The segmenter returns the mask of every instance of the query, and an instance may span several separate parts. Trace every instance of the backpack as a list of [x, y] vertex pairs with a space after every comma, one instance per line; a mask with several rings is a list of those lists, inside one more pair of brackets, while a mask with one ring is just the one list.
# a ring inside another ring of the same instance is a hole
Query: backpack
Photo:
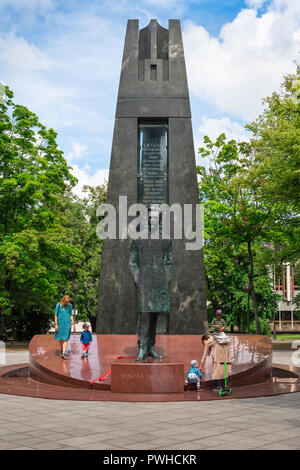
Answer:
[[223, 332], [222, 332], [218, 334], [214, 334], [214, 337], [216, 341], [220, 344], [228, 344], [230, 341], [230, 337], [229, 337]]

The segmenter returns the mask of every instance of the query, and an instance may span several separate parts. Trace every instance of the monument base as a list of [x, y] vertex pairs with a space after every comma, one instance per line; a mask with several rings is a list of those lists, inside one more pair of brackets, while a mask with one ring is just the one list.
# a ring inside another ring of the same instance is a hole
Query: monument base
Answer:
[[143, 394], [184, 393], [184, 363], [168, 358], [164, 359], [155, 359], [151, 358], [139, 363], [133, 358], [122, 358], [113, 362], [111, 366], [111, 393], [141, 393]]
[[[41, 398], [69, 400], [137, 402], [163, 402], [220, 400], [219, 396], [213, 389], [217, 384], [212, 378], [212, 358], [208, 357], [202, 370], [201, 392], [188, 385], [183, 392], [184, 376], [191, 366], [191, 359], [201, 360], [204, 348], [199, 335], [157, 335], [156, 350], [164, 359], [148, 359], [139, 364], [135, 361], [138, 351], [135, 335], [94, 335], [88, 358], [81, 360], [81, 350], [80, 335], [72, 334], [68, 345], [67, 354], [68, 360], [62, 360], [59, 354], [58, 342], [54, 339], [54, 335], [38, 335], [33, 338], [29, 347], [29, 364], [9, 365], [0, 367], [0, 394], [8, 394]], [[254, 335], [232, 335], [230, 343], [232, 368], [228, 379], [233, 394], [225, 396], [221, 400], [243, 398], [269, 396], [287, 393], [300, 392], [300, 367], [277, 365], [272, 364], [272, 344], [269, 337]], [[126, 378], [126, 374], [136, 373], [141, 376]], [[151, 388], [147, 381], [151, 377]], [[169, 377], [164, 377], [165, 372]]]

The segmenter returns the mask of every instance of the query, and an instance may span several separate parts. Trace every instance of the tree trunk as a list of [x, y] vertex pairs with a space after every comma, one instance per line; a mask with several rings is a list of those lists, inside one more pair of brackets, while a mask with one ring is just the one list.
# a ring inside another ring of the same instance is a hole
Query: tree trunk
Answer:
[[239, 313], [237, 316], [237, 323], [238, 329], [238, 333], [241, 333], [241, 319]]
[[[78, 312], [76, 310], [77, 305], [76, 302], [76, 296], [78, 288], [78, 286], [77, 285], [73, 283], [73, 305], [72, 303], [74, 314], [73, 312], [75, 324], [77, 320], [77, 314]], [[75, 313], [76, 311], [76, 315]]]
[[5, 323], [5, 315], [0, 314], [0, 340], [3, 340], [4, 339]]
[[88, 318], [92, 328], [92, 331], [95, 332], [96, 330], [96, 328], [97, 316], [94, 316], [89, 308], [87, 304], [85, 306], [87, 310], [88, 314]]
[[249, 263], [250, 267], [249, 274], [249, 289], [252, 301], [253, 306], [253, 310], [256, 326], [256, 328], [257, 334], [261, 334], [260, 324], [258, 315], [254, 285], [253, 280], [253, 256], [251, 246], [251, 244], [248, 240], [248, 245]]
[[92, 331], [95, 332], [96, 330], [96, 323], [97, 317], [93, 316], [89, 316], [89, 320], [92, 328]]
[[[5, 321], [6, 315], [1, 314], [1, 309], [0, 312], [0, 339], [2, 340], [6, 339], [5, 336]], [[5, 290], [9, 293], [10, 299], [11, 297], [11, 293], [12, 283], [10, 279], [8, 279], [8, 271], [6, 268], [5, 272], [5, 276], [6, 278], [4, 286], [5, 286]]]

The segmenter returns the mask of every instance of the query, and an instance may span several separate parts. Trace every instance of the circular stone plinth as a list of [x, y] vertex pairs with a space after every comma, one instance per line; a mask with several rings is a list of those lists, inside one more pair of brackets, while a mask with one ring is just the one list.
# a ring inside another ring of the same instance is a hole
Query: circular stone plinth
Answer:
[[[81, 360], [81, 351], [80, 336], [73, 334], [70, 339], [68, 347], [68, 361], [62, 360], [59, 355], [58, 342], [54, 340], [54, 335], [38, 335], [33, 337], [29, 347], [29, 364], [8, 366], [0, 368], [0, 393], [54, 399], [105, 401], [201, 401], [220, 399], [217, 393], [212, 391], [215, 384], [211, 377], [212, 367], [212, 359], [207, 358], [204, 369], [204, 379], [201, 383], [201, 392], [183, 389], [184, 374], [189, 370], [191, 358], [200, 360], [203, 353], [203, 347], [200, 335], [157, 335], [156, 351], [164, 356], [163, 363], [175, 361], [183, 365], [182, 392], [170, 393], [136, 393], [140, 390], [128, 393], [112, 393], [110, 389], [110, 371], [114, 363], [119, 360], [133, 363], [137, 354], [136, 335], [94, 335], [88, 359]], [[300, 391], [300, 368], [277, 365], [272, 365], [272, 345], [269, 337], [255, 335], [232, 335], [230, 344], [232, 360], [231, 373], [229, 379], [233, 393], [221, 399], [243, 398], [267, 396]], [[147, 359], [154, 367], [157, 360], [160, 365], [160, 360]], [[96, 380], [101, 375], [102, 381]]]
[[[93, 340], [91, 345], [88, 359], [81, 360], [81, 350], [80, 335], [73, 334], [70, 338], [67, 351], [68, 355], [68, 361], [62, 360], [59, 356], [59, 342], [54, 340], [54, 335], [35, 335], [29, 344], [29, 366], [32, 377], [41, 382], [64, 387], [92, 389], [90, 384], [93, 381], [93, 389], [109, 391], [111, 379], [109, 372], [114, 362], [121, 357], [129, 359], [137, 357], [137, 335], [93, 335]], [[269, 337], [256, 335], [232, 335], [230, 343], [232, 364], [230, 378], [231, 386], [249, 385], [265, 381], [270, 375], [272, 367], [272, 344]], [[191, 360], [196, 359], [200, 362], [204, 349], [200, 335], [167, 335], [157, 334], [156, 351], [164, 357], [164, 361], [176, 361], [184, 364], [184, 374], [189, 370]], [[204, 378], [201, 383], [202, 389], [213, 389], [217, 382], [212, 379], [212, 359], [208, 357], [203, 368]], [[102, 376], [101, 381], [94, 380]]]
[[[200, 390], [202, 392], [191, 391], [187, 391], [183, 393], [161, 394], [113, 393], [107, 390], [99, 390], [58, 386], [37, 381], [30, 374], [29, 366], [26, 362], [25, 364], [5, 366], [0, 368], [0, 393], [23, 396], [50, 399], [88, 401], [109, 401], [132, 402], [141, 402], [188, 401], [207, 401], [220, 399], [217, 393], [207, 389]], [[250, 385], [233, 387], [232, 395], [222, 397], [222, 400], [227, 399], [247, 398], [278, 395], [296, 392], [300, 392], [300, 368], [295, 368], [290, 366], [274, 365], [272, 369], [272, 373], [273, 377], [262, 383]]]

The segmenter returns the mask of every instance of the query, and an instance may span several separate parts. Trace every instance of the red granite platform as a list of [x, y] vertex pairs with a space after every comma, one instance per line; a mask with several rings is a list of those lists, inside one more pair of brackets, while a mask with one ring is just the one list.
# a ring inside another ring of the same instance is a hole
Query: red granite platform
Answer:
[[[141, 393], [137, 389], [124, 393], [111, 391], [110, 376], [107, 372], [112, 368], [112, 364], [123, 362], [136, 367], [158, 366], [164, 364], [184, 364], [182, 382], [192, 359], [200, 360], [203, 350], [200, 336], [175, 336], [157, 335], [157, 350], [165, 356], [163, 360], [148, 359], [145, 363], [136, 364], [133, 358], [137, 355], [136, 335], [93, 335], [93, 341], [88, 359], [82, 360], [80, 356], [80, 341], [78, 335], [71, 335], [68, 350], [69, 359], [65, 361], [58, 356], [58, 345], [53, 335], [38, 335], [33, 338], [29, 346], [30, 360], [29, 364], [0, 367], [0, 393], [54, 399], [111, 401], [199, 401], [219, 399], [218, 395], [211, 390], [215, 383], [211, 379], [212, 363], [210, 357], [206, 362], [204, 371], [205, 377], [201, 384], [201, 392], [191, 391], [179, 392], [174, 389], [173, 393], [159, 393], [159, 388], [149, 393]], [[233, 394], [221, 399], [242, 398], [275, 395], [300, 391], [300, 368], [272, 365], [272, 345], [269, 337], [250, 335], [232, 335], [231, 339], [232, 371], [230, 377], [230, 384], [233, 389]], [[90, 382], [102, 375], [104, 378], [103, 382], [95, 381], [92, 386]]]
[[[93, 341], [91, 346], [88, 360], [81, 360], [81, 354], [80, 335], [72, 334], [67, 349], [69, 360], [64, 362], [58, 355], [59, 351], [58, 344], [53, 335], [35, 335], [31, 341], [29, 348], [29, 366], [32, 376], [38, 380], [49, 384], [90, 389], [90, 382], [110, 370], [112, 363], [121, 357], [126, 358], [133, 358], [137, 356], [137, 335], [93, 335]], [[230, 342], [232, 361], [230, 380], [231, 386], [257, 383], [265, 380], [270, 374], [272, 367], [272, 344], [269, 337], [256, 335], [233, 335]], [[156, 348], [159, 354], [164, 355], [164, 362], [176, 361], [184, 364], [184, 374], [188, 371], [192, 358], [200, 361], [204, 349], [200, 335], [157, 335]], [[211, 379], [212, 360], [208, 358], [203, 369], [204, 375], [201, 387], [206, 388], [212, 388], [217, 383]], [[93, 389], [110, 390], [111, 377], [109, 374], [105, 380], [93, 382]]]
[[[183, 393], [160, 394], [116, 393], [112, 393], [109, 391], [91, 389], [91, 390], [78, 388], [57, 386], [36, 381], [30, 374], [28, 364], [15, 365], [5, 366], [0, 368], [0, 393], [21, 396], [49, 399], [85, 401], [106, 401], [129, 402], [150, 402], [203, 401], [218, 400], [220, 399], [216, 393], [208, 389], [204, 389], [200, 392], [192, 391], [187, 391]], [[232, 395], [225, 396], [221, 400], [256, 397], [271, 396], [296, 392], [300, 392], [300, 368], [278, 365], [274, 365], [273, 370], [273, 378], [269, 378], [266, 382], [257, 384], [234, 387]]]

